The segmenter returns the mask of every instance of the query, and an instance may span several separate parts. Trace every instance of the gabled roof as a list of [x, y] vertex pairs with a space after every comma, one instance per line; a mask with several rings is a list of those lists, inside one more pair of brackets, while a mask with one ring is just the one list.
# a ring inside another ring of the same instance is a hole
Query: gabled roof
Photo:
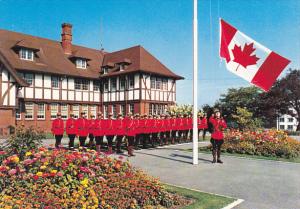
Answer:
[[[10, 63], [10, 67], [16, 71], [20, 70], [25, 71], [64, 75], [94, 79], [101, 77], [103, 77], [140, 71], [178, 79], [183, 79], [183, 77], [177, 75], [171, 71], [141, 46], [137, 46], [122, 50], [110, 53], [99, 50], [84, 47], [76, 45], [72, 45], [72, 55], [65, 54], [61, 45], [61, 42], [24, 34], [5, 30], [0, 30], [0, 51], [3, 57]], [[34, 61], [21, 60], [17, 52], [18, 47], [23, 47], [35, 49], [35, 56]], [[108, 74], [104, 75], [100, 75], [101, 69], [102, 66], [109, 65], [116, 69], [118, 67], [117, 63], [122, 63], [122, 62], [126, 64], [124, 71], [110, 70]], [[74, 57], [79, 57], [86, 58], [87, 62], [87, 69], [78, 69], [74, 63]]]
[[131, 72], [138, 72], [136, 71], [146, 72], [152, 74], [154, 74], [177, 79], [182, 79], [184, 78], [174, 73], [164, 65], [157, 59], [141, 46], [139, 45], [133, 47], [118, 51], [110, 53], [105, 54], [103, 64], [104, 66], [110, 63], [119, 63], [127, 59], [131, 61], [131, 64], [130, 64], [126, 66], [124, 71], [119, 71], [117, 70], [118, 66], [116, 66], [106, 74], [105, 75], [101, 75], [101, 77], [123, 74]]

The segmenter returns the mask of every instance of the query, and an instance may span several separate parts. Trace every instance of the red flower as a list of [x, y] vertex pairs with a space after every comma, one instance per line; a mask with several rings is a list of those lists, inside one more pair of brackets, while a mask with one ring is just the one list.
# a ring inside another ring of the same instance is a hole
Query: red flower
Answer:
[[33, 177], [34, 180], [38, 180], [39, 178], [39, 176], [35, 175]]

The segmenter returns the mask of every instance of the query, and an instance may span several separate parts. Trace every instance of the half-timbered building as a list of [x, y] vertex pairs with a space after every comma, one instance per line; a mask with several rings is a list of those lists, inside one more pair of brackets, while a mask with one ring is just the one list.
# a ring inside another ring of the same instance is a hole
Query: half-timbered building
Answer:
[[61, 41], [56, 41], [24, 34], [4, 30], [0, 30], [0, 135], [7, 135], [8, 128], [20, 125], [41, 127], [47, 131], [50, 131], [51, 120], [55, 118], [58, 111], [62, 113], [62, 118], [68, 118], [71, 111], [74, 113], [75, 117], [79, 117], [80, 112], [85, 112], [89, 115], [102, 111], [106, 117], [110, 111], [115, 115], [120, 112], [124, 114], [130, 112], [144, 114], [159, 114], [164, 112], [169, 105], [175, 104], [176, 98], [176, 80], [184, 78], [175, 74], [141, 46], [136, 46], [118, 51], [110, 52], [88, 48], [72, 44], [72, 25], [64, 23], [62, 27]]

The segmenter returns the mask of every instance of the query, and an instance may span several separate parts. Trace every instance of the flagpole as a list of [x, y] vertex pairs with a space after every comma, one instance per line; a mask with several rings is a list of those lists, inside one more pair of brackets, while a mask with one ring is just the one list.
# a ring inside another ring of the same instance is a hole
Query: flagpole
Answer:
[[196, 165], [198, 164], [198, 136], [197, 117], [197, 112], [198, 108], [197, 101], [197, 87], [198, 77], [197, 73], [198, 69], [198, 29], [197, 10], [197, 1], [199, 0], [194, 0], [194, 8], [193, 27], [193, 164]]

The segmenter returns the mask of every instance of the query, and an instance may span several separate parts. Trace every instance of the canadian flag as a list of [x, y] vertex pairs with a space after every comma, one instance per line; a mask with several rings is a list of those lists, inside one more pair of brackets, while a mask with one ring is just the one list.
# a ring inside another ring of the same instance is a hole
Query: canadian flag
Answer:
[[220, 23], [220, 57], [224, 58], [226, 62], [226, 66], [229, 71], [241, 77], [264, 90], [264, 91], [268, 91], [277, 78], [284, 69], [291, 61], [281, 56], [260, 44], [244, 34], [223, 20], [221, 18]]

